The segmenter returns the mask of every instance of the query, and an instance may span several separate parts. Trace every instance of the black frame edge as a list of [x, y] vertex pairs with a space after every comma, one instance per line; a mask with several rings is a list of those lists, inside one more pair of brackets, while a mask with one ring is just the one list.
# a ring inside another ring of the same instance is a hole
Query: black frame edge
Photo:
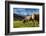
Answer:
[[9, 24], [9, 6], [8, 1], [5, 1], [5, 35], [7, 35], [10, 33], [9, 29], [10, 31]]

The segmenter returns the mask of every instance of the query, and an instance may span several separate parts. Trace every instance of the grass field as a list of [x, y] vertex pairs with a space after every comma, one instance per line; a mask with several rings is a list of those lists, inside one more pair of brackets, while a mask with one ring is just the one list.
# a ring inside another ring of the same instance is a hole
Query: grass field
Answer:
[[15, 19], [13, 23], [13, 28], [17, 28], [28, 27], [39, 27], [39, 22], [37, 21], [33, 21], [35, 22], [31, 21], [30, 21], [23, 23], [23, 21], [18, 21], [20, 20], [15, 21]]

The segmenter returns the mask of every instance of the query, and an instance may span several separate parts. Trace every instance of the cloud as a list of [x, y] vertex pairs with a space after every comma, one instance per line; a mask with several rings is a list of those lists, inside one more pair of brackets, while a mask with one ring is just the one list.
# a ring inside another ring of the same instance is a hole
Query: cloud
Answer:
[[39, 9], [35, 8], [14, 8], [13, 11], [15, 14], [24, 15], [32, 15], [32, 13], [37, 13], [35, 14], [39, 13]]

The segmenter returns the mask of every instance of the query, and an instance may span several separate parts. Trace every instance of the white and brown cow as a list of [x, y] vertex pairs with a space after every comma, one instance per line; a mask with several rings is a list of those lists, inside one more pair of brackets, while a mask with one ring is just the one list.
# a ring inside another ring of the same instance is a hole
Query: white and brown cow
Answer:
[[39, 21], [39, 14], [32, 14], [32, 16], [26, 16], [24, 19], [23, 23], [28, 22], [26, 21], [33, 20], [34, 21], [35, 20]]

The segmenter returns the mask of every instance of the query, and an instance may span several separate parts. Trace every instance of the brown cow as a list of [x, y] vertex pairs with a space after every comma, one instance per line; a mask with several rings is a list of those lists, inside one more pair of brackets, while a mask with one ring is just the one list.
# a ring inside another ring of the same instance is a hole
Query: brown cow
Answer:
[[24, 19], [23, 23], [28, 22], [30, 20], [35, 21], [33, 20], [37, 20], [39, 23], [39, 14], [32, 14], [32, 16], [26, 16]]

